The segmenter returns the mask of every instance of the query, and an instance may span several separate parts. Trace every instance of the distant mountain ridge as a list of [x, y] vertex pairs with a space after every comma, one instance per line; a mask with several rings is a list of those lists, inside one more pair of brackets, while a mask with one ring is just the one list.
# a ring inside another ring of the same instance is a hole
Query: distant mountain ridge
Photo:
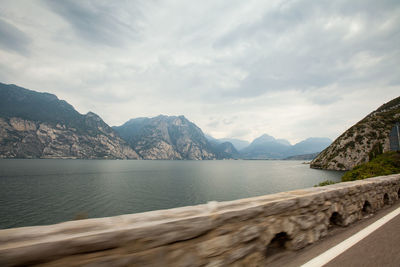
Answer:
[[315, 137], [311, 137], [297, 143], [291, 147], [289, 151], [287, 151], [287, 155], [291, 156], [309, 154], [315, 154], [316, 152], [320, 152], [330, 145], [332, 142], [332, 140], [328, 138]]
[[294, 145], [291, 145], [290, 142], [284, 139], [276, 139], [269, 135], [265, 134], [255, 139], [248, 147], [241, 150], [240, 152], [243, 158], [250, 159], [282, 159], [293, 156], [298, 155], [303, 155], [308, 154], [317, 153], [321, 151], [327, 147], [332, 141], [328, 138], [317, 138], [315, 137], [306, 139]]
[[379, 154], [390, 150], [390, 141], [389, 136], [392, 129], [395, 124], [400, 122], [400, 97], [398, 97], [384, 104], [351, 127], [341, 135], [327, 148], [323, 151], [312, 161], [310, 166], [313, 168], [335, 170], [349, 170], [360, 164], [365, 163], [369, 161]]
[[[246, 141], [238, 139], [230, 139], [226, 138], [220, 139], [216, 139], [209, 135], [206, 136], [211, 143], [220, 144], [225, 140], [232, 140], [241, 145], [241, 149], [235, 146], [238, 152], [233, 158], [253, 159], [286, 159], [295, 156], [301, 156], [301, 158], [309, 159], [313, 158], [333, 142], [328, 138], [311, 137], [304, 140], [293, 145], [286, 139], [277, 139], [267, 134], [264, 134], [257, 138], [256, 138], [250, 143]], [[232, 144], [236, 144], [233, 141]]]
[[119, 158], [124, 159], [128, 158], [139, 159], [138, 155], [97, 115], [91, 112], [83, 115], [78, 112], [67, 102], [59, 99], [54, 95], [47, 93], [40, 93], [17, 86], [0, 83], [0, 158]]
[[248, 159], [276, 159], [283, 158], [285, 152], [290, 148], [290, 144], [287, 140], [283, 141], [284, 140], [278, 140], [271, 136], [264, 133], [263, 135], [253, 140], [253, 142], [247, 147], [241, 150], [240, 152], [243, 158]]

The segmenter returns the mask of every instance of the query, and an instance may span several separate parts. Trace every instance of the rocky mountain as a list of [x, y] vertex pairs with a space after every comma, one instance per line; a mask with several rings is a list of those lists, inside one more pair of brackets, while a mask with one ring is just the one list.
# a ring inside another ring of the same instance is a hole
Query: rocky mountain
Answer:
[[136, 159], [140, 158], [149, 159], [235, 159], [239, 158], [252, 159], [279, 159], [294, 155], [318, 152], [324, 148], [328, 140], [319, 138], [310, 138], [292, 146], [287, 140], [275, 138], [265, 134], [256, 139], [250, 144], [246, 141], [235, 139], [215, 139], [210, 136], [206, 137], [198, 127], [183, 116], [165, 116], [161, 115], [153, 118], [139, 118], [133, 119], [120, 126], [111, 128], [98, 116], [91, 112], [84, 115], [76, 111], [71, 105], [51, 94], [36, 92], [13, 85], [0, 84], [0, 158], [127, 158]]
[[200, 128], [188, 120], [183, 116], [167, 116], [161, 115], [153, 118], [139, 118], [133, 119], [118, 127], [113, 127], [114, 130], [118, 132], [121, 137], [128, 142], [133, 149], [144, 159], [189, 159], [193, 160], [212, 159], [216, 159], [217, 155], [214, 153], [213, 148], [204, 135]]
[[0, 158], [83, 158], [87, 159], [102, 158], [138, 159], [139, 157], [135, 151], [130, 148], [128, 144], [119, 137], [112, 128], [107, 125], [100, 117], [91, 112], [83, 115], [76, 111], [71, 105], [51, 94], [37, 92], [16, 86], [0, 83]]
[[395, 123], [400, 121], [400, 97], [398, 97], [383, 105], [368, 115], [345, 132], [340, 136], [327, 148], [318, 155], [312, 162], [310, 166], [314, 168], [334, 170], [349, 170], [358, 165], [369, 161], [379, 154], [390, 150], [390, 144], [389, 135]]

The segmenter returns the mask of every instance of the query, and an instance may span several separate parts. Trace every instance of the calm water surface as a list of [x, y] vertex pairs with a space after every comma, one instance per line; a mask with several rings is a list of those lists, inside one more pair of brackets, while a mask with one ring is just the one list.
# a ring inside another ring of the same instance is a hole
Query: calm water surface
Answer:
[[78, 214], [87, 214], [88, 218], [110, 216], [205, 203], [212, 200], [221, 201], [231, 200], [309, 187], [327, 179], [338, 181], [343, 173], [311, 169], [300, 161], [241, 161], [152, 161], [110, 160], [0, 160], [0, 228], [5, 228], [56, 223], [73, 219]]

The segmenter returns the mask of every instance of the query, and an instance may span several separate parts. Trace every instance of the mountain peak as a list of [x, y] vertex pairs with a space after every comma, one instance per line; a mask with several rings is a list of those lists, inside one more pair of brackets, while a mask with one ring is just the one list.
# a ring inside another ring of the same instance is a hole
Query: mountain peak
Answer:
[[254, 139], [252, 143], [256, 144], [258, 143], [271, 142], [277, 140], [274, 137], [267, 134], [264, 134], [259, 137], [255, 139]]
[[213, 159], [217, 156], [213, 152], [211, 147], [200, 128], [193, 123], [186, 119], [183, 115], [179, 116], [173, 116], [159, 115], [152, 118], [145, 118], [133, 119], [121, 126], [114, 128], [119, 134], [123, 138], [145, 159]]
[[88, 117], [100, 118], [99, 115], [98, 115], [95, 113], [91, 111], [88, 112], [84, 115]]

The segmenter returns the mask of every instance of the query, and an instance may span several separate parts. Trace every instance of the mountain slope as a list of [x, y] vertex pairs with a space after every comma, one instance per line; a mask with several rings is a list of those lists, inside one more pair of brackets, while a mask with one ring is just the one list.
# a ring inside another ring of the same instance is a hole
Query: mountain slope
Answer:
[[212, 143], [211, 141], [211, 143], [213, 147], [213, 151], [217, 158], [218, 159], [238, 159], [240, 158], [240, 154], [239, 153], [231, 142], [216, 143]]
[[390, 146], [389, 135], [391, 130], [395, 123], [400, 121], [400, 97], [398, 97], [383, 105], [346, 131], [340, 136], [327, 148], [316, 157], [312, 162], [310, 166], [313, 168], [336, 170], [348, 170], [354, 168], [355, 166], [369, 161], [377, 155], [390, 150]]
[[250, 159], [276, 159], [283, 158], [286, 151], [291, 147], [289, 141], [280, 139], [278, 140], [271, 136], [265, 134], [255, 139], [248, 147], [241, 150], [240, 152], [243, 158]]
[[243, 149], [251, 144], [247, 141], [238, 139], [230, 138], [222, 138], [217, 140], [222, 143], [226, 142], [230, 142], [235, 148], [235, 149], [239, 151], [239, 150]]
[[291, 156], [309, 154], [313, 154], [322, 151], [332, 143], [332, 140], [328, 138], [324, 138], [312, 137], [304, 140], [294, 145], [287, 151], [284, 153], [288, 156]]
[[[205, 134], [205, 136], [209, 143], [212, 145], [214, 152], [217, 156], [217, 158], [232, 158], [237, 159], [241, 157], [239, 152], [237, 151], [246, 147], [250, 144], [248, 141], [241, 140], [239, 139], [227, 138], [217, 139], [209, 135]], [[222, 154], [219, 152], [223, 152]], [[225, 156], [220, 156], [223, 155]]]
[[123, 139], [127, 141], [130, 145], [139, 155], [145, 159], [191, 159], [195, 160], [208, 159], [215, 159], [216, 157], [211, 145], [205, 137], [202, 130], [183, 116], [167, 116], [162, 115], [152, 118], [141, 118], [133, 119], [118, 127], [113, 127]]
[[65, 101], [59, 99], [54, 95], [46, 93], [40, 93], [13, 85], [0, 84], [0, 158], [127, 158], [138, 159], [138, 155], [98, 116], [91, 112], [85, 115], [81, 114]]

